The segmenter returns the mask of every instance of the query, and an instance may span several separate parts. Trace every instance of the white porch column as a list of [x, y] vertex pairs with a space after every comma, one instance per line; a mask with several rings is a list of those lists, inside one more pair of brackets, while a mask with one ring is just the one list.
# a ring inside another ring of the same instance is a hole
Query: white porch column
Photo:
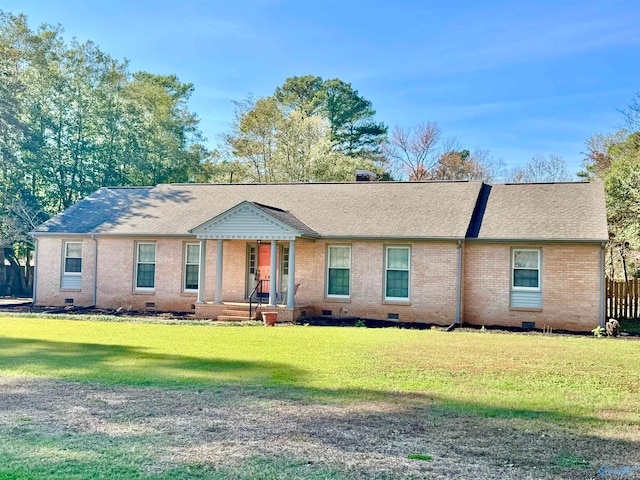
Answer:
[[270, 284], [269, 295], [269, 306], [276, 306], [276, 298], [277, 276], [277, 244], [276, 240], [271, 240], [270, 273], [270, 279], [269, 286]]
[[216, 278], [215, 289], [214, 304], [222, 304], [222, 292], [223, 270], [223, 242], [222, 238], [217, 240], [216, 261]]
[[205, 299], [206, 259], [206, 239], [199, 239], [199, 276], [198, 281], [197, 304], [205, 303]]
[[289, 241], [289, 251], [288, 274], [287, 304], [287, 308], [294, 308], [295, 304], [295, 275], [296, 253], [296, 243], [295, 239]]

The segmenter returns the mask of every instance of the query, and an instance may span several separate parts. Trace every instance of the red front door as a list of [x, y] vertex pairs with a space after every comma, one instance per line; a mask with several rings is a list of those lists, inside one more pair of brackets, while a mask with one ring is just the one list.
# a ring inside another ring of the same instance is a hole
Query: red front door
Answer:
[[258, 245], [258, 280], [263, 280], [263, 292], [269, 292], [270, 268], [271, 245]]

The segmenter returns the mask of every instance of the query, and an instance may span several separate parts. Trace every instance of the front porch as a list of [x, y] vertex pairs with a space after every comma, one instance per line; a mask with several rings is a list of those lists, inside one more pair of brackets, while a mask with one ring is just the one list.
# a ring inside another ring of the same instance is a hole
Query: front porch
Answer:
[[[233, 321], [259, 319], [262, 312], [278, 312], [278, 322], [291, 322], [310, 314], [309, 305], [297, 305], [295, 298], [299, 285], [296, 281], [296, 244], [298, 240], [315, 241], [319, 235], [288, 212], [256, 203], [244, 201], [190, 231], [200, 241], [194, 265], [197, 263], [197, 299], [195, 310], [196, 318]], [[215, 241], [215, 275], [213, 301], [207, 295], [207, 241]], [[231, 259], [225, 260], [226, 245], [231, 246]], [[239, 287], [244, 284], [243, 293]]]
[[296, 305], [292, 308], [285, 305], [278, 305], [258, 304], [246, 302], [230, 302], [214, 303], [195, 303], [195, 316], [199, 319], [208, 319], [220, 321], [238, 321], [261, 320], [261, 312], [278, 312], [278, 322], [291, 323], [310, 315], [311, 306], [307, 305]]

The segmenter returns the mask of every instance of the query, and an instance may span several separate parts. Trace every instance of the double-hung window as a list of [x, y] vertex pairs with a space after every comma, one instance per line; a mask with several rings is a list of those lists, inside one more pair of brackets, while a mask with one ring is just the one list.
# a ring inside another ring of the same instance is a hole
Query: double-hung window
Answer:
[[65, 244], [64, 273], [65, 275], [69, 274], [74, 275], [80, 275], [82, 272], [82, 242], [76, 242], [66, 241]]
[[156, 244], [149, 242], [137, 242], [136, 263], [136, 276], [135, 283], [136, 289], [143, 290], [153, 290], [155, 287], [155, 270]]
[[410, 297], [410, 246], [385, 246], [385, 300], [396, 301], [408, 301]]
[[184, 291], [198, 291], [199, 275], [200, 247], [199, 243], [187, 243], [185, 246], [185, 254], [184, 283]]
[[82, 282], [82, 242], [74, 241], [65, 241], [63, 249], [64, 258], [63, 259], [63, 273], [61, 283], [61, 288], [66, 289], [80, 289]]
[[330, 245], [327, 251], [327, 297], [350, 298], [351, 248], [352, 247], [339, 245]]
[[519, 249], [512, 249], [511, 295], [511, 307], [520, 308], [541, 308], [542, 304], [541, 287], [541, 249]]

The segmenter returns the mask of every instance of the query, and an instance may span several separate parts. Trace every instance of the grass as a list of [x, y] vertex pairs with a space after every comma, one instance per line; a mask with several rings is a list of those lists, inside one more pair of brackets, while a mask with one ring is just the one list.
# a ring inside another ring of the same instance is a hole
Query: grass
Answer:
[[[640, 418], [640, 343], [634, 340], [597, 339], [588, 337], [418, 330], [311, 327], [248, 328], [244, 327], [209, 328], [200, 324], [185, 325], [67, 320], [0, 316], [0, 375], [5, 378], [53, 379], [123, 388], [154, 388], [208, 393], [213, 401], [224, 402], [230, 388], [249, 393], [234, 401], [247, 405], [259, 399], [298, 402], [307, 405], [348, 405], [386, 401], [408, 410], [428, 405], [429, 422], [433, 425], [468, 416], [506, 421], [509, 428], [523, 431], [537, 425], [557, 425], [574, 435], [628, 438], [637, 435]], [[316, 465], [294, 458], [253, 456], [239, 465], [182, 464], [154, 473], [153, 460], [138, 445], [154, 445], [154, 438], [139, 434], [122, 437], [76, 438], [59, 431], [45, 432], [28, 415], [20, 414], [10, 426], [0, 427], [0, 478], [261, 478], [353, 478], [353, 473]], [[554, 469], [584, 469], [590, 465], [582, 454], [568, 450], [548, 462]], [[429, 455], [405, 452], [403, 458], [429, 460], [434, 456], [428, 448]], [[435, 465], [436, 461], [413, 464]]]
[[430, 461], [434, 458], [433, 457], [429, 455], [419, 454], [410, 454], [409, 453], [408, 458], [414, 460]]
[[575, 418], [597, 418], [614, 411], [619, 420], [637, 421], [640, 377], [640, 359], [637, 342], [577, 337], [502, 334], [452, 333], [430, 330], [287, 327], [270, 329], [238, 327], [218, 328], [131, 323], [112, 323], [24, 318], [0, 318], [0, 374], [99, 382], [107, 384], [150, 385], [179, 388], [239, 384], [249, 387], [284, 387], [293, 396], [327, 397], [337, 401], [379, 397], [394, 392], [412, 392], [431, 395], [458, 409], [473, 409], [487, 414], [528, 415], [550, 414]]

